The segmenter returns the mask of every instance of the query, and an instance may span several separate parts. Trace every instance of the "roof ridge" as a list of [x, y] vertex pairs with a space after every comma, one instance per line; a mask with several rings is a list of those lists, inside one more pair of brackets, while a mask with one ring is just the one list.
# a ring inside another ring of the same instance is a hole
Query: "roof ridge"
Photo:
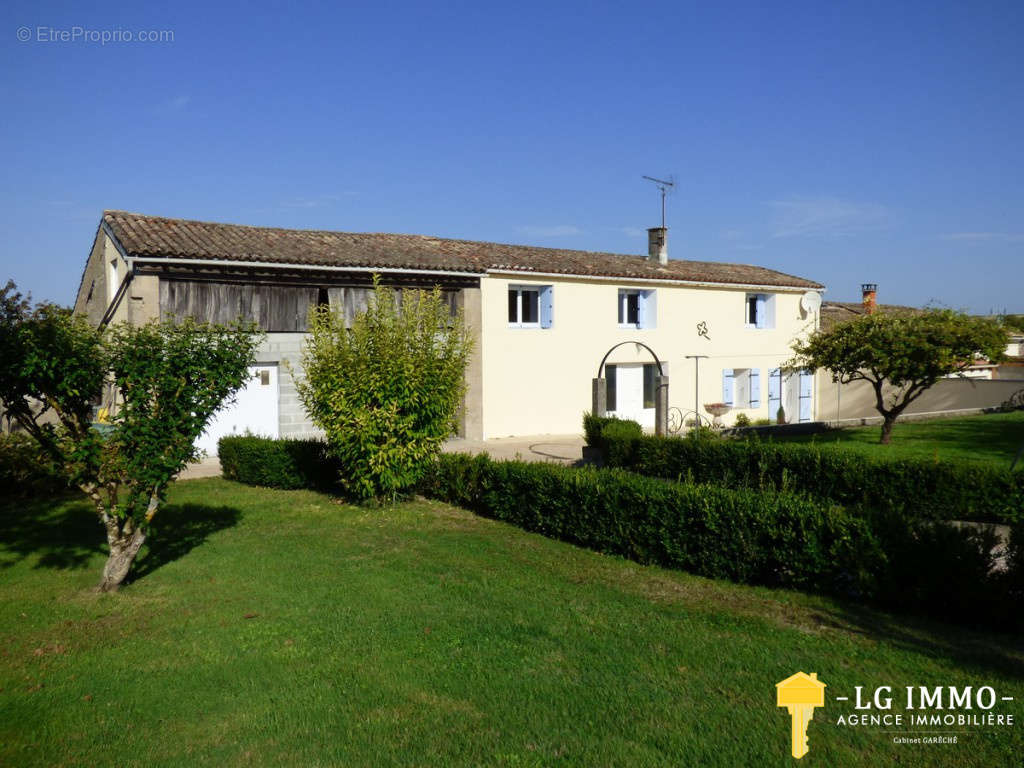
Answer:
[[[152, 257], [209, 258], [254, 262], [259, 257], [282, 263], [312, 263], [387, 267], [390, 260], [423, 271], [471, 268], [482, 272], [491, 269], [513, 269], [526, 272], [665, 280], [823, 289], [821, 284], [764, 266], [700, 260], [670, 259], [667, 265], [652, 263], [644, 255], [537, 246], [412, 233], [360, 232], [276, 227], [176, 218], [111, 209], [103, 212], [103, 220], [109, 224], [128, 251]], [[266, 235], [280, 237], [281, 243], [267, 242]]]

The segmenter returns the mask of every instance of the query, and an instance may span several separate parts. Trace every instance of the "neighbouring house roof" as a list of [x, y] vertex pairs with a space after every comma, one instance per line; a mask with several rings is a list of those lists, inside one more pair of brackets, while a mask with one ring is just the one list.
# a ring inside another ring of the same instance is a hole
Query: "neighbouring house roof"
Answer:
[[824, 287], [816, 282], [758, 266], [672, 259], [664, 266], [640, 256], [471, 241], [416, 235], [298, 230], [248, 226], [159, 217], [119, 211], [105, 211], [102, 222], [132, 258], [164, 258], [268, 263], [291, 265], [485, 273], [499, 271], [709, 283], [766, 286], [820, 290]]
[[[856, 318], [867, 313], [862, 302], [845, 302], [827, 301], [822, 304], [820, 312], [820, 322], [822, 329], [826, 330], [836, 325]], [[900, 305], [877, 304], [874, 311], [878, 314], [883, 314], [903, 316], [915, 315], [921, 313], [922, 309]]]

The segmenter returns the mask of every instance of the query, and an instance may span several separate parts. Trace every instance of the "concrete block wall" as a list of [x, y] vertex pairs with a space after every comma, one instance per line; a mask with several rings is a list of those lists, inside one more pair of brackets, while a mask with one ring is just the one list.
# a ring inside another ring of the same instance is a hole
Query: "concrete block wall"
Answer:
[[279, 433], [281, 437], [322, 437], [323, 433], [310, 421], [304, 410], [295, 385], [295, 377], [302, 376], [301, 359], [301, 348], [308, 334], [304, 333], [269, 333], [257, 348], [256, 355], [258, 364], [278, 363], [279, 369]]

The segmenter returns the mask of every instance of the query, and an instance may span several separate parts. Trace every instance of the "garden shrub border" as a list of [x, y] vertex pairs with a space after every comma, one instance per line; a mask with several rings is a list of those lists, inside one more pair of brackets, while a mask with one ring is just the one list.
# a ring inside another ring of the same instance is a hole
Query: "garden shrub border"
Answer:
[[936, 520], [956, 520], [1013, 524], [1024, 519], [1024, 472], [1012, 472], [985, 464], [965, 461], [875, 457], [827, 445], [784, 443], [748, 438], [628, 436], [593, 421], [587, 431], [588, 442], [601, 448], [606, 464], [648, 476], [715, 484], [734, 489], [793, 490], [846, 506], [860, 506]]
[[278, 439], [248, 435], [223, 437], [218, 442], [218, 454], [224, 478], [252, 485], [283, 489], [301, 489], [306, 488], [330, 492], [337, 490], [340, 463], [330, 456], [325, 441], [314, 439]]
[[[574, 468], [550, 463], [495, 461], [484, 455], [442, 454], [419, 488], [425, 495], [528, 530], [608, 554], [736, 582], [824, 593], [959, 623], [1016, 630], [1024, 628], [1024, 615], [1011, 607], [1024, 602], [1024, 522], [1013, 527], [1007, 571], [993, 571], [992, 534], [984, 528], [956, 528], [942, 522], [887, 509], [846, 508], [825, 499], [768, 488], [730, 488], [650, 477], [621, 469]], [[327, 454], [326, 443], [316, 440], [283, 440], [246, 436], [220, 440], [221, 463], [226, 478], [276, 488], [308, 488], [337, 493], [340, 465]]]

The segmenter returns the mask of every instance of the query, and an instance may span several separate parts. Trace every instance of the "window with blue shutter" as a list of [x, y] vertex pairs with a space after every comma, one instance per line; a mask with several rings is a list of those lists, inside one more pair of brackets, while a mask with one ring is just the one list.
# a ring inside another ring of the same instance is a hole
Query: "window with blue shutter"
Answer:
[[744, 323], [747, 328], [770, 329], [775, 328], [775, 296], [771, 294], [746, 294], [744, 309]]
[[732, 407], [734, 400], [734, 377], [732, 369], [723, 369], [723, 403]]
[[510, 327], [521, 328], [551, 328], [553, 321], [553, 301], [552, 286], [521, 286], [511, 285], [508, 290], [508, 321]]
[[801, 371], [799, 375], [799, 422], [809, 422], [812, 418], [812, 406], [814, 378], [812, 373], [808, 371]]
[[619, 326], [625, 328], [647, 329], [656, 327], [657, 321], [656, 294], [655, 290], [619, 289], [618, 294], [618, 310], [617, 317]]
[[750, 369], [749, 376], [749, 389], [750, 393], [749, 404], [750, 408], [760, 408], [760, 373], [759, 369]]
[[771, 370], [768, 375], [769, 377], [769, 390], [768, 401], [770, 417], [774, 419], [781, 404], [782, 379], [781, 370], [777, 368]]

